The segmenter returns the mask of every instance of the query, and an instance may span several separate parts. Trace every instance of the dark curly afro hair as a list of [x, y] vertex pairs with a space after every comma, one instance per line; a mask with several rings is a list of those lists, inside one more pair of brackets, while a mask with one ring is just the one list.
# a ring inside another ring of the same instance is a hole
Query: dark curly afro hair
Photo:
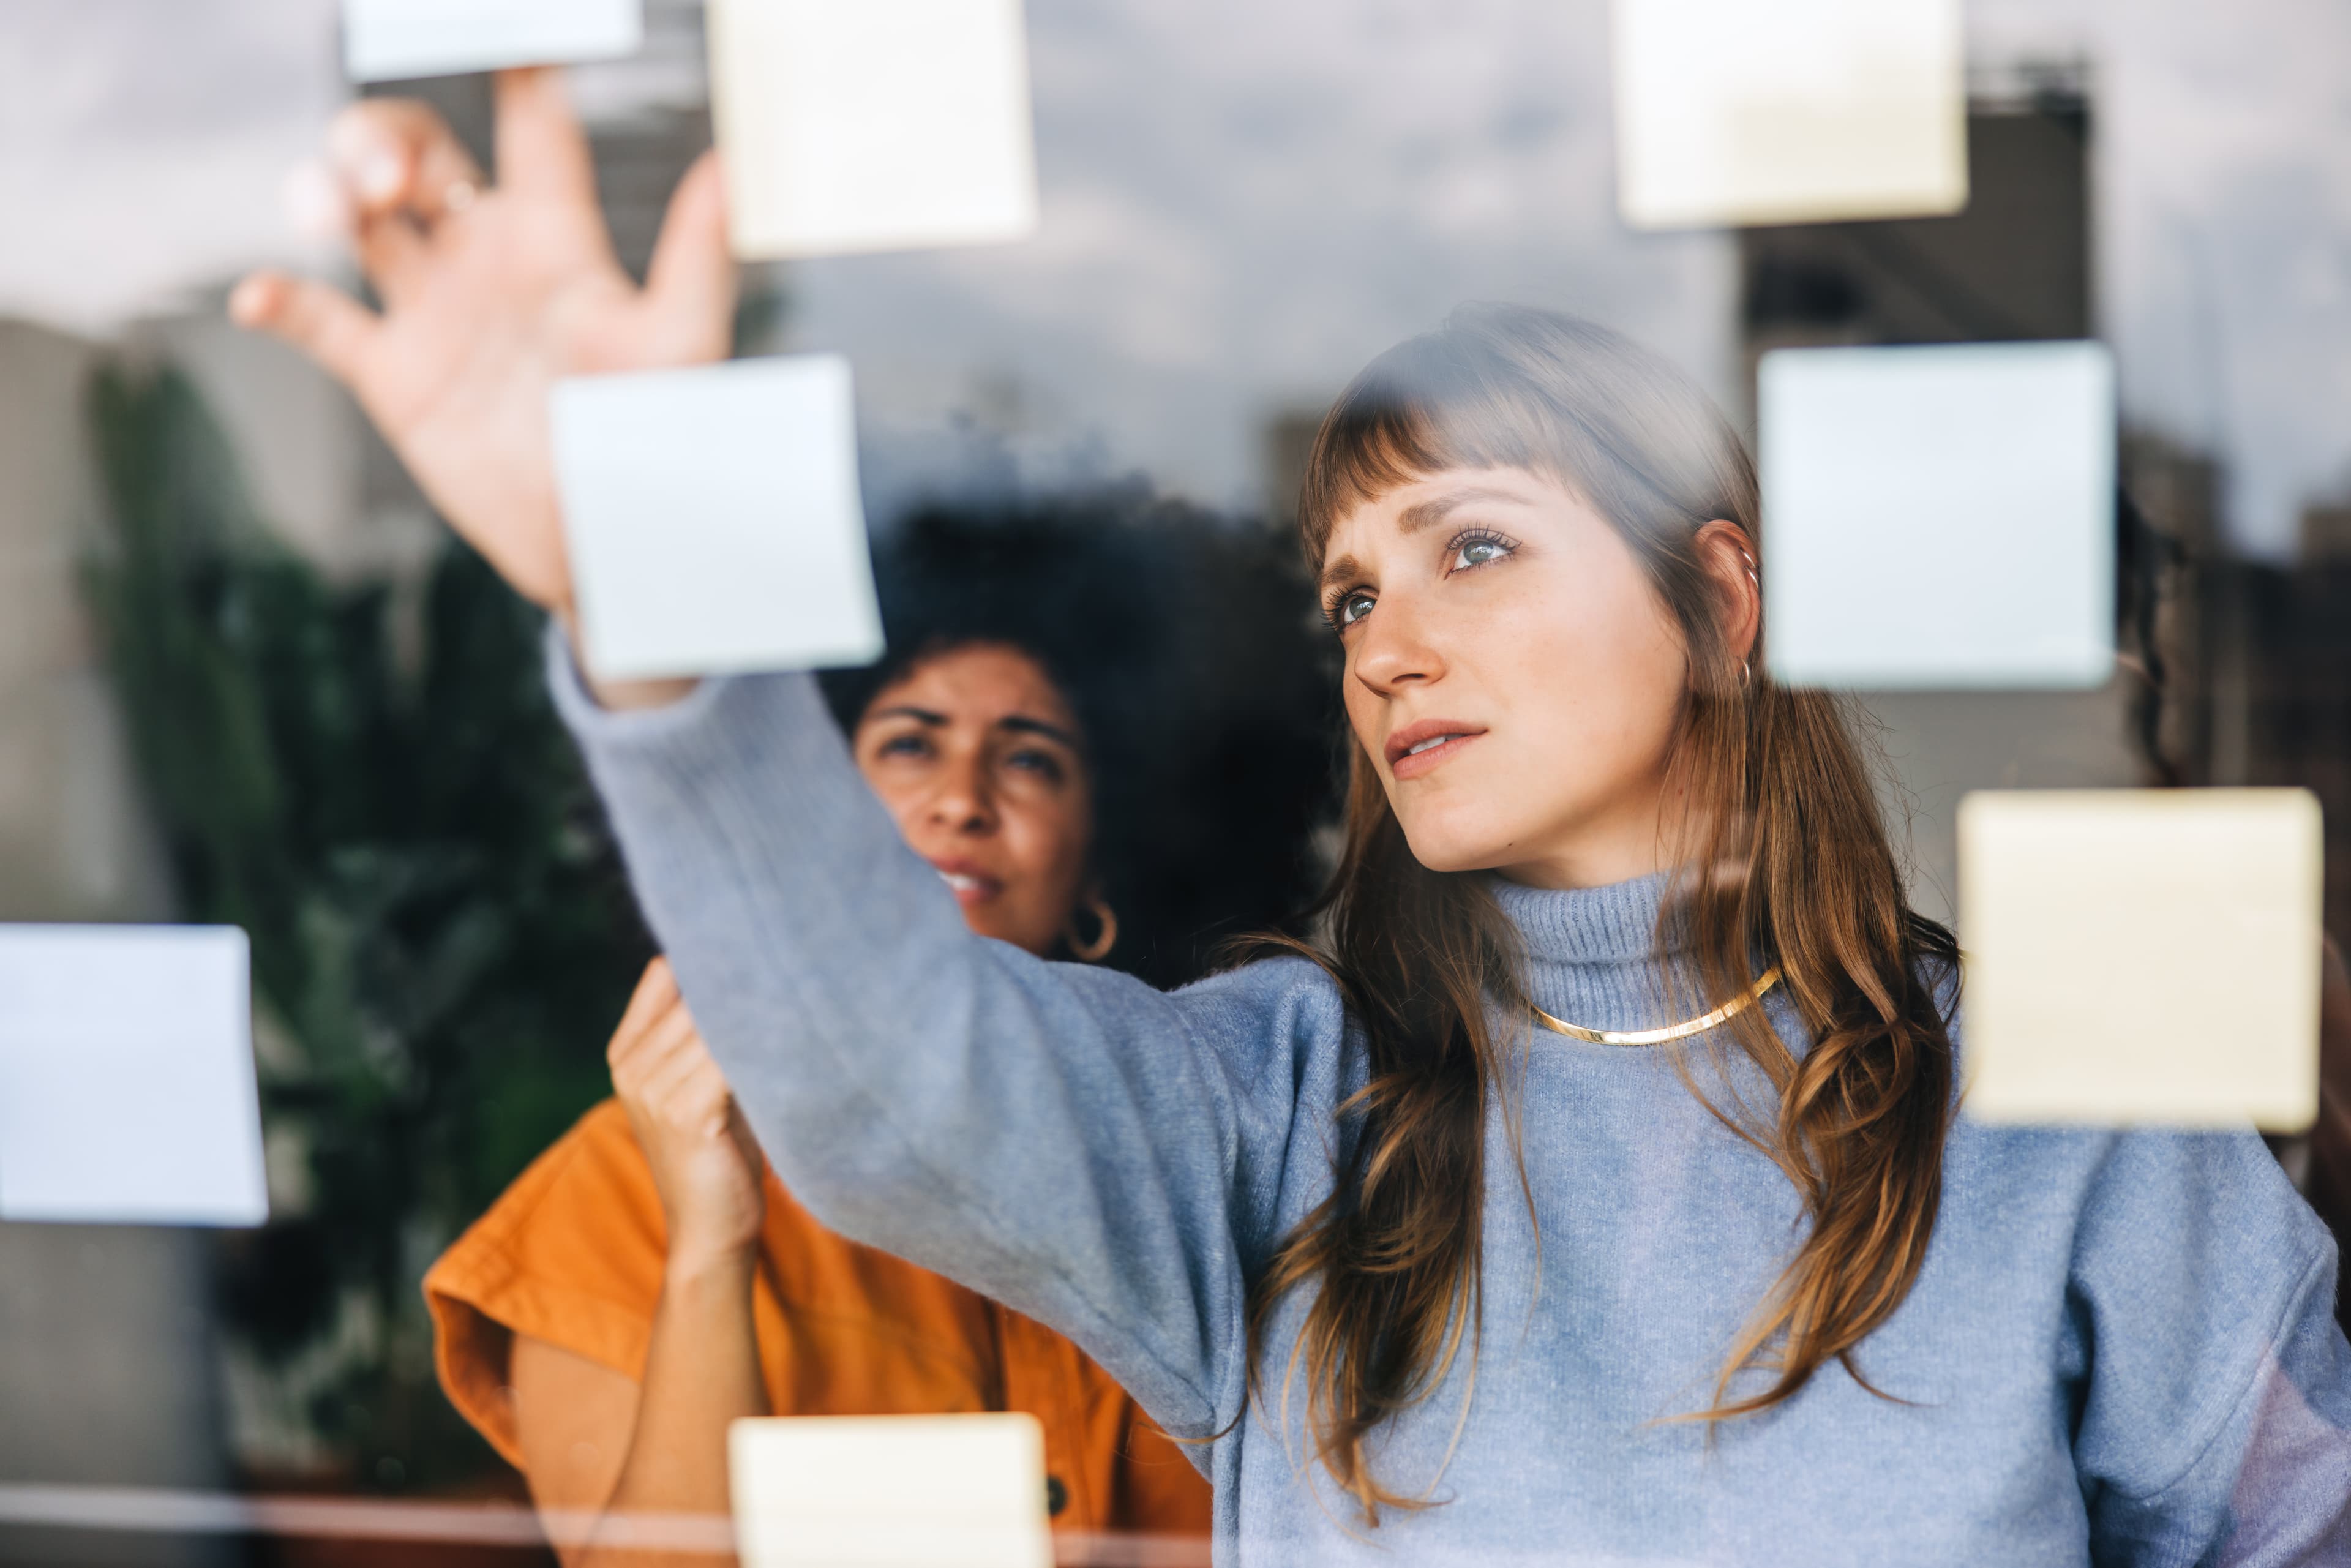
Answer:
[[876, 548], [875, 567], [889, 651], [879, 664], [821, 677], [835, 719], [850, 731], [875, 696], [929, 656], [977, 643], [1012, 645], [1037, 659], [1078, 716], [1094, 781], [1096, 826], [1091, 869], [1119, 919], [1119, 939], [1104, 961], [1166, 988], [1207, 973], [1222, 943], [1244, 933], [1292, 929], [1321, 873], [1315, 833], [1335, 815], [1339, 724], [1332, 647], [1290, 537], [1165, 499], [1138, 483], [977, 505], [935, 505], [914, 511]]

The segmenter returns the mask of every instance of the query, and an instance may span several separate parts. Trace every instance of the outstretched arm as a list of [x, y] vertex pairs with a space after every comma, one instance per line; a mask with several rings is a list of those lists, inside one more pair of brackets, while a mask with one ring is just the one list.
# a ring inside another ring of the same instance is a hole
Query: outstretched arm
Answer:
[[[1169, 998], [1127, 977], [1042, 962], [971, 934], [935, 871], [914, 856], [866, 789], [807, 676], [582, 690], [567, 646], [552, 659], [556, 687], [610, 807], [642, 899], [719, 1062], [792, 1189], [834, 1228], [946, 1273], [1070, 1333], [1179, 1436], [1216, 1431], [1238, 1413], [1244, 1271], [1272, 1228], [1295, 1218], [1280, 1182], [1300, 1096], [1335, 1105], [1336, 1002], [1328, 989], [1259, 972]], [[550, 75], [527, 71], [499, 78], [497, 187], [483, 189], [439, 121], [421, 108], [363, 104], [339, 140], [357, 203], [360, 256], [385, 305], [380, 315], [326, 287], [265, 274], [239, 287], [235, 315], [300, 343], [350, 385], [448, 519], [525, 595], [568, 622], [572, 591], [548, 449], [547, 392], [560, 375], [697, 362], [723, 352], [733, 291], [714, 166], [700, 164], [676, 193], [647, 287], [635, 290], [613, 263], [595, 204], [585, 141]]]
[[1119, 973], [1046, 961], [971, 933], [936, 872], [911, 852], [856, 771], [810, 681], [799, 675], [709, 682], [679, 705], [647, 714], [605, 713], [583, 695], [558, 646], [552, 678], [618, 830], [643, 908], [669, 954], [705, 1037], [787, 1186], [828, 1226], [956, 1279], [1071, 1335], [1179, 1437], [1215, 1432], [1238, 1412], [1246, 1272], [1309, 1195], [1283, 1190], [1293, 1134], [1319, 1141], [1343, 1092], [1338, 997], [1302, 962], [1252, 966], [1170, 996]]

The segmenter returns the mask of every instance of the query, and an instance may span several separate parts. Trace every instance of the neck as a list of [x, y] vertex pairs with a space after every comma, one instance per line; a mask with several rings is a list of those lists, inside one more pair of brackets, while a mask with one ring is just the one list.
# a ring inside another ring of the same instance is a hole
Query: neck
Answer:
[[1654, 874], [1680, 863], [1672, 845], [1693, 841], [1676, 828], [1687, 806], [1678, 794], [1661, 788], [1636, 793], [1610, 810], [1587, 816], [1551, 836], [1531, 854], [1490, 868], [1504, 879], [1532, 888], [1560, 891], [1607, 886]]

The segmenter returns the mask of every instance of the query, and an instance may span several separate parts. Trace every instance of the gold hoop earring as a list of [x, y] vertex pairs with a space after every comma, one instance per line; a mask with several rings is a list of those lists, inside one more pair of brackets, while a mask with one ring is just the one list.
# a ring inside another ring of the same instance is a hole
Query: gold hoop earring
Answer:
[[1114, 912], [1100, 895], [1088, 898], [1085, 907], [1092, 912], [1098, 923], [1098, 933], [1091, 942], [1081, 942], [1077, 936], [1077, 922], [1074, 913], [1062, 932], [1064, 941], [1078, 960], [1095, 964], [1107, 956], [1115, 945], [1118, 934], [1118, 924]]

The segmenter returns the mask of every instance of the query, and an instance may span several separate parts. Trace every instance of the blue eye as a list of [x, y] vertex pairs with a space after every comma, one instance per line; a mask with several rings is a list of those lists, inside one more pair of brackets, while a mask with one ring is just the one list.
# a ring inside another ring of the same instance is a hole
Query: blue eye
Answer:
[[1450, 570], [1456, 572], [1489, 564], [1506, 558], [1512, 552], [1512, 547], [1504, 539], [1491, 535], [1471, 535], [1457, 539]]
[[1331, 614], [1333, 624], [1343, 630], [1359, 621], [1370, 612], [1375, 601], [1374, 595], [1363, 591], [1351, 591], [1342, 596], [1334, 602]]

